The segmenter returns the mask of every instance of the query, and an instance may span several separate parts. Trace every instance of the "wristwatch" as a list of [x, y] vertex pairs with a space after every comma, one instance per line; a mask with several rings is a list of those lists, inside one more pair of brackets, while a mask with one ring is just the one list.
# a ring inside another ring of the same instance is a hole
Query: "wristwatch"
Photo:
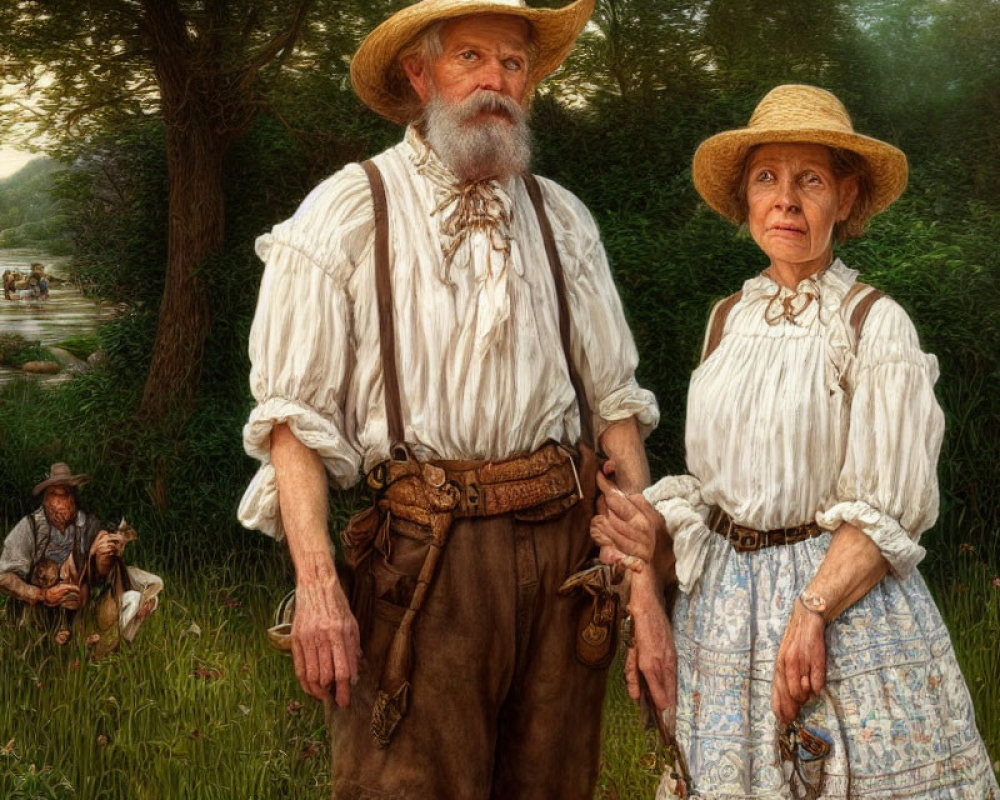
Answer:
[[807, 590], [803, 590], [799, 596], [799, 599], [803, 606], [809, 611], [819, 615], [825, 619], [825, 613], [828, 607], [826, 599], [820, 594]]

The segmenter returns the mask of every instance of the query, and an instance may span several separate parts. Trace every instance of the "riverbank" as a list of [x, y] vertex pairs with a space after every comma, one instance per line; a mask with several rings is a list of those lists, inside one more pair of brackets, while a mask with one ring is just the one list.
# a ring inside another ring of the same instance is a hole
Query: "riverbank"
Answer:
[[[93, 336], [101, 324], [114, 318], [119, 311], [115, 305], [85, 297], [76, 286], [65, 280], [68, 259], [29, 249], [0, 249], [0, 272], [10, 269], [26, 273], [30, 271], [32, 262], [43, 263], [46, 273], [58, 279], [51, 283], [48, 299], [30, 298], [7, 300], [0, 298], [0, 333], [19, 335], [29, 342], [36, 342], [43, 347], [50, 347], [66, 340]], [[0, 385], [8, 383], [18, 377], [27, 374], [6, 364], [0, 364]], [[49, 374], [34, 373], [36, 379], [47, 383], [65, 380], [70, 373], [65, 370]]]

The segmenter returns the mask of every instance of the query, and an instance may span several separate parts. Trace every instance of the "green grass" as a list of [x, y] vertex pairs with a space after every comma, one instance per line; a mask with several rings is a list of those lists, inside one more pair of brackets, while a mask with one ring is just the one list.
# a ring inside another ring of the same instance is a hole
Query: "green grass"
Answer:
[[78, 359], [85, 360], [99, 348], [99, 337], [95, 334], [79, 334], [59, 341], [54, 346], [67, 350]]
[[218, 570], [199, 577], [167, 574], [161, 608], [149, 618], [133, 643], [98, 661], [87, 660], [86, 646], [78, 640], [59, 648], [46, 633], [8, 625], [0, 629], [2, 687], [0, 691], [0, 747], [0, 797], [152, 800], [296, 797], [327, 798], [327, 756], [322, 709], [304, 696], [294, 680], [289, 657], [269, 648], [263, 633], [279, 586], [266, 587], [253, 582], [230, 584]]
[[[264, 636], [274, 605], [290, 585], [289, 560], [280, 546], [257, 542], [255, 533], [231, 534], [248, 537], [245, 555], [212, 560], [208, 546], [195, 561], [181, 569], [160, 569], [154, 556], [155, 545], [140, 531], [147, 548], [128, 552], [133, 562], [158, 571], [167, 581], [160, 609], [146, 622], [134, 643], [99, 661], [89, 661], [84, 644], [55, 645], [50, 634], [9, 624], [0, 626], [0, 797], [39, 800], [228, 800], [232, 798], [328, 799], [328, 753], [321, 707], [301, 692], [288, 657], [270, 648]], [[964, 549], [939, 554], [934, 572], [949, 574], [949, 584], [934, 586], [975, 701], [980, 725], [993, 759], [1000, 759], [1000, 652], [1000, 593], [992, 554]], [[651, 798], [657, 778], [653, 763], [653, 739], [641, 729], [637, 712], [625, 695], [619, 662], [611, 670], [604, 719], [603, 765], [596, 798]]]

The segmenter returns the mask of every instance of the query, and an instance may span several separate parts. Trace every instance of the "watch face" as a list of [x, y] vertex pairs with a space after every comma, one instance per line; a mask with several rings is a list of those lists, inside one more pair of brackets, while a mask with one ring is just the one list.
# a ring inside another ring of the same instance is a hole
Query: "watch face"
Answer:
[[827, 604], [825, 598], [817, 594], [805, 591], [799, 596], [803, 604], [811, 611], [822, 613], [827, 610]]

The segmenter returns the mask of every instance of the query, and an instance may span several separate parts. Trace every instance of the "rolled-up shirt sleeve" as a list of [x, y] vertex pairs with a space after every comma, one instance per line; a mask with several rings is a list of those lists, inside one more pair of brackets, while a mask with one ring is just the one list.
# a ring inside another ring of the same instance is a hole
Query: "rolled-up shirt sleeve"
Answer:
[[612, 275], [596, 223], [588, 210], [578, 198], [550, 181], [543, 181], [547, 202], [552, 218], [553, 230], [563, 263], [571, 320], [571, 350], [586, 390], [591, 408], [597, 419], [595, 433], [597, 437], [613, 422], [635, 417], [643, 437], [647, 436], [659, 423], [659, 408], [654, 394], [640, 386], [635, 377], [638, 354]]
[[317, 187], [293, 216], [256, 241], [256, 250], [265, 266], [249, 342], [251, 390], [256, 403], [243, 430], [244, 451], [261, 463], [241, 501], [238, 516], [243, 525], [282, 539], [276, 478], [270, 458], [270, 439], [273, 426], [284, 423], [300, 441], [319, 455], [331, 480], [344, 489], [357, 481], [361, 463], [360, 449], [350, 420], [345, 417], [352, 361], [351, 310], [346, 285], [357, 261], [369, 246], [373, 228], [369, 188], [361, 169], [352, 165]]
[[692, 475], [676, 475], [665, 477], [643, 491], [644, 496], [663, 518], [668, 534], [672, 537], [679, 588], [687, 595], [691, 592], [703, 570], [709, 544], [714, 536], [705, 524], [709, 509], [702, 499], [700, 482]]
[[916, 330], [904, 310], [888, 297], [875, 303], [865, 326], [852, 370], [853, 393], [845, 458], [838, 482], [836, 501], [816, 515], [818, 524], [832, 531], [844, 522], [852, 524], [872, 538], [896, 575], [904, 577], [924, 558], [925, 550], [918, 542], [920, 535], [935, 523], [939, 504], [937, 462], [944, 431], [944, 417], [932, 390], [939, 374], [936, 358], [921, 351]]

